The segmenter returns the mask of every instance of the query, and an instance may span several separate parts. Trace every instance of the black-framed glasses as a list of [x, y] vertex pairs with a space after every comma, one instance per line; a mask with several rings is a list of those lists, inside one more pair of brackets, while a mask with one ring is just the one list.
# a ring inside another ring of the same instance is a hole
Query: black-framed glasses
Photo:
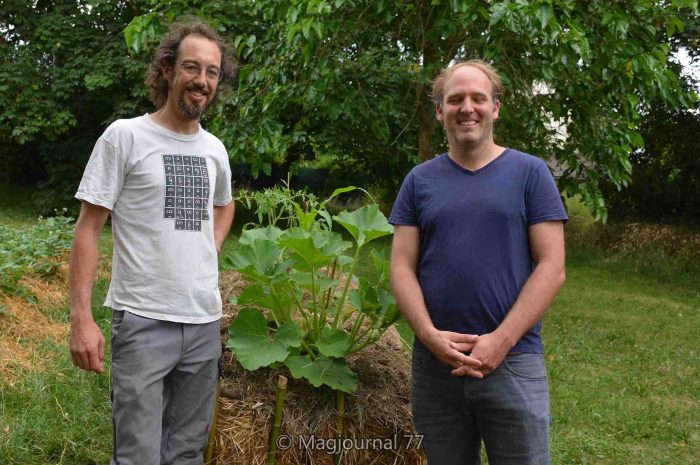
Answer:
[[[176, 61], [182, 68], [185, 73], [190, 76], [199, 76], [203, 68], [199, 65], [193, 62], [183, 61]], [[219, 67], [211, 66], [206, 68], [205, 72], [207, 79], [214, 81], [220, 81], [223, 77], [223, 73]]]

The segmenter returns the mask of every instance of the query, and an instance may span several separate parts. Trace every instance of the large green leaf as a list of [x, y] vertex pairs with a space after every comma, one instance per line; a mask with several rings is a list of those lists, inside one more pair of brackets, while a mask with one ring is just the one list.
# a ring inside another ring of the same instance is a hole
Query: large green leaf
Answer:
[[330, 258], [319, 252], [319, 246], [323, 245], [322, 236], [315, 237], [312, 233], [301, 228], [289, 228], [284, 234], [278, 242], [292, 252], [292, 259], [295, 261], [294, 268], [304, 271], [309, 271], [317, 269], [322, 266], [328, 265]]
[[381, 305], [380, 317], [379, 322], [380, 320], [379, 327], [383, 330], [395, 323], [401, 316], [401, 314], [395, 299], [391, 293], [383, 289], [379, 289], [377, 292], [378, 299]]
[[348, 248], [351, 244], [343, 240], [339, 234], [330, 231], [322, 230], [317, 230], [307, 231], [301, 228], [289, 228], [280, 239], [278, 242], [292, 252], [292, 258], [295, 262], [294, 268], [304, 271], [309, 271], [317, 269], [323, 266], [330, 266], [335, 256], [339, 255]]
[[296, 378], [306, 378], [314, 387], [319, 387], [323, 384], [335, 389], [350, 393], [354, 392], [357, 387], [357, 375], [350, 370], [345, 361], [326, 357], [322, 355], [317, 359], [312, 361], [308, 356], [292, 355], [287, 358], [285, 365], [289, 368], [292, 375]]
[[290, 354], [290, 349], [301, 345], [303, 334], [302, 330], [296, 323], [288, 321], [282, 324], [273, 337], [269, 336], [266, 318], [260, 311], [253, 309], [242, 309], [235, 320], [230, 324], [229, 329], [230, 336], [226, 346], [233, 350], [242, 366], [248, 370], [255, 370], [261, 367], [270, 365], [277, 362], [284, 362]]
[[334, 357], [338, 358], [346, 355], [348, 351], [350, 343], [349, 335], [344, 331], [332, 328], [327, 324], [322, 331], [321, 338], [315, 343], [320, 353], [328, 357]]
[[275, 241], [284, 233], [281, 229], [271, 225], [264, 228], [260, 228], [248, 229], [243, 231], [239, 240], [240, 244], [251, 244], [259, 239], [263, 239]]
[[[314, 282], [315, 286], [315, 292], [319, 294], [339, 284], [337, 280], [333, 280], [324, 275], [319, 276], [317, 272]], [[309, 290], [312, 288], [311, 272], [292, 271], [289, 276], [299, 285]]]
[[349, 301], [353, 307], [370, 317], [373, 322], [377, 320], [379, 313], [381, 309], [381, 305], [378, 299], [377, 291], [373, 285], [364, 277], [359, 277], [359, 287], [351, 291], [349, 295]]
[[282, 250], [274, 240], [262, 238], [257, 238], [248, 243], [241, 243], [231, 252], [224, 259], [224, 267], [231, 267], [242, 273], [246, 277], [257, 280], [269, 281], [279, 276], [290, 264], [282, 261]]
[[374, 249], [371, 253], [372, 259], [376, 270], [378, 274], [378, 282], [387, 281], [390, 279], [390, 266], [389, 249]]
[[283, 315], [287, 315], [292, 304], [291, 299], [286, 293], [278, 293], [276, 298], [268, 291], [269, 287], [256, 283], [249, 286], [242, 291], [235, 301], [231, 301], [231, 303], [241, 305], [251, 305], [271, 309], [279, 315], [281, 311]]
[[351, 212], [343, 211], [333, 219], [347, 229], [356, 241], [359, 247], [377, 238], [392, 234], [394, 230], [380, 210], [377, 204], [370, 204]]

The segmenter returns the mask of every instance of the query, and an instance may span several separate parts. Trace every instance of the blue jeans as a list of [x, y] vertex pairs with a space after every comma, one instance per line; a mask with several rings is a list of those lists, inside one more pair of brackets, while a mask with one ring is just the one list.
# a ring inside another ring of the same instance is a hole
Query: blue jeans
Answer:
[[490, 465], [550, 465], [549, 428], [551, 421], [547, 377], [542, 354], [510, 354], [497, 369], [482, 379], [455, 376], [450, 373], [452, 368], [439, 362], [434, 356], [418, 346], [413, 353], [412, 372], [413, 376], [412, 391], [413, 418], [418, 433], [423, 435], [423, 446], [430, 465], [477, 465], [481, 463], [480, 448], [483, 440]]

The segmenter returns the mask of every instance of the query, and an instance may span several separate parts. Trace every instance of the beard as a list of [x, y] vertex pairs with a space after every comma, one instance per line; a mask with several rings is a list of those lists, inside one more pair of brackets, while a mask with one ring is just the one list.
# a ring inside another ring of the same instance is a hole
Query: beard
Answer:
[[[186, 104], [184, 97], [184, 91], [180, 96], [178, 103], [178, 107], [184, 116], [192, 120], [198, 120], [202, 117], [209, 107], [211, 103], [211, 100], [202, 106], [198, 106], [197, 104]], [[185, 88], [187, 90], [202, 90], [202, 88], [194, 85], [190, 85]]]

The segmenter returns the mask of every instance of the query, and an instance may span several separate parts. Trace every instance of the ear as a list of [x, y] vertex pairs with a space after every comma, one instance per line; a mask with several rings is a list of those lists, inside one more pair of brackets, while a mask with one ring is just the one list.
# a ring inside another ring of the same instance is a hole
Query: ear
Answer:
[[436, 118], [439, 122], [444, 123], [444, 112], [442, 106], [443, 105], [438, 104], [435, 106]]
[[169, 82], [171, 80], [172, 70], [173, 67], [167, 63], [161, 61], [161, 65], [163, 70], [163, 78], [167, 81]]
[[499, 115], [500, 108], [501, 104], [500, 99], [497, 99], [494, 106], [493, 114], [493, 118], [494, 120], [498, 119]]

